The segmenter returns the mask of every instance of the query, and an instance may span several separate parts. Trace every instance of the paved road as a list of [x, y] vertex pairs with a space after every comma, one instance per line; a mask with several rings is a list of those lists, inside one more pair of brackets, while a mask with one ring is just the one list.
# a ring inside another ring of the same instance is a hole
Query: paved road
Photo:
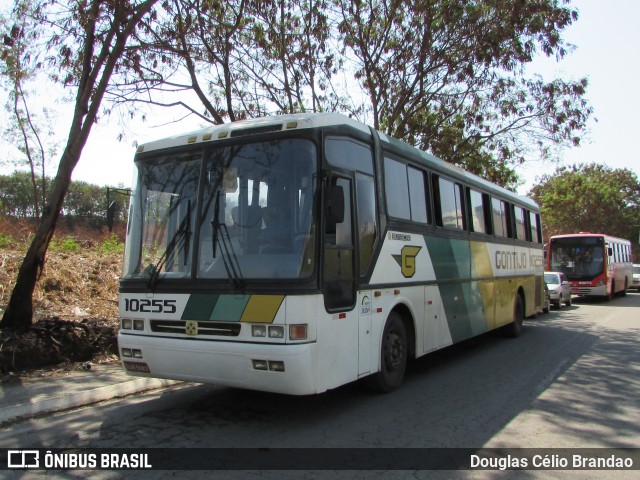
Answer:
[[[573, 305], [526, 322], [524, 336], [514, 340], [491, 334], [418, 360], [411, 368], [400, 391], [385, 395], [372, 394], [353, 384], [318, 396], [294, 397], [203, 385], [188, 386], [130, 398], [21, 423], [0, 430], [0, 446], [9, 448], [50, 447], [283, 447], [471, 448], [490, 447], [640, 447], [640, 294], [631, 294], [608, 303], [575, 301]], [[434, 478], [433, 472], [312, 472], [217, 472], [213, 478]], [[436, 472], [440, 478], [496, 478], [497, 473], [509, 478], [547, 478], [553, 473], [554, 478], [635, 478], [637, 472], [458, 472]], [[200, 478], [201, 472], [147, 472], [139, 478]], [[99, 478], [119, 478], [122, 473], [100, 472]]]

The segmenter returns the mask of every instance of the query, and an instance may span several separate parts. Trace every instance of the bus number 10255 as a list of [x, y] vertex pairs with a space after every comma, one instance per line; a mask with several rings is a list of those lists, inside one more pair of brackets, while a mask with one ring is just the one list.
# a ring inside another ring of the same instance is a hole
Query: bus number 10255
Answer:
[[139, 299], [131, 298], [133, 299], [125, 298], [125, 311], [128, 312], [157, 313], [176, 313], [177, 309], [176, 304], [176, 300], [167, 299], [163, 300], [159, 299]]

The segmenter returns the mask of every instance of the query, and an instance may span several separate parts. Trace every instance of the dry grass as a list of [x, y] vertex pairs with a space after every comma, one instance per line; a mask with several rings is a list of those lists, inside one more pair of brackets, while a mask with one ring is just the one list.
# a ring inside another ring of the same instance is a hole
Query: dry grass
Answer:
[[[71, 231], [64, 229], [56, 235], [48, 252], [44, 268], [33, 295], [34, 324], [31, 330], [25, 334], [16, 335], [9, 332], [0, 332], [0, 370], [4, 372], [31, 371], [40, 367], [64, 364], [66, 369], [77, 368], [72, 364], [83, 361], [116, 361], [115, 337], [118, 329], [118, 282], [122, 264], [122, 253], [104, 249], [104, 242], [110, 235], [104, 231], [82, 228]], [[0, 248], [0, 316], [8, 302], [29, 241], [30, 229], [22, 223], [0, 219], [0, 235], [4, 235], [5, 242]], [[69, 251], [69, 244], [74, 248]]]
[[[34, 309], [34, 320], [56, 317], [72, 320], [88, 317], [110, 318], [117, 322], [118, 312], [118, 281], [122, 264], [121, 254], [106, 254], [95, 247], [83, 248], [78, 252], [48, 252], [46, 263], [33, 295]], [[0, 249], [0, 310], [6, 305], [10, 297], [24, 254], [23, 248], [12, 248], [10, 249]]]

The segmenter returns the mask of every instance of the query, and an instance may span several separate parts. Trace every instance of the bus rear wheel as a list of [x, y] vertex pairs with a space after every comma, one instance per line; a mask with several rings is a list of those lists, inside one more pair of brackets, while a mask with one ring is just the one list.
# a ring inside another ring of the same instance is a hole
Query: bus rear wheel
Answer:
[[384, 329], [381, 343], [380, 360], [380, 371], [366, 378], [365, 383], [367, 387], [373, 390], [381, 392], [389, 392], [398, 388], [401, 384], [405, 373], [408, 355], [408, 346], [406, 328], [399, 314], [392, 311], [387, 320]]
[[504, 326], [504, 333], [509, 337], [514, 338], [519, 337], [522, 333], [523, 329], [524, 315], [524, 305], [521, 294], [517, 294], [515, 300], [514, 305], [513, 322], [512, 322]]

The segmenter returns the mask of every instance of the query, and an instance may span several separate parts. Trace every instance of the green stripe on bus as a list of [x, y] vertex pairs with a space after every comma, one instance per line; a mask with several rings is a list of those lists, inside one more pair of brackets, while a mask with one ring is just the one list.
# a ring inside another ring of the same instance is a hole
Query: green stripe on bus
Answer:
[[211, 320], [226, 321], [233, 321], [235, 322], [240, 321], [241, 316], [251, 296], [249, 295], [221, 295], [210, 317]]
[[449, 280], [457, 280], [461, 278], [459, 266], [460, 247], [457, 247], [454, 255], [453, 240], [447, 238], [428, 236], [424, 236], [425, 240], [432, 263], [435, 275], [438, 281]]
[[481, 258], [476, 266], [472, 256], [479, 254], [478, 249], [471, 249], [469, 241], [463, 240], [429, 236], [425, 236], [425, 241], [427, 245], [437, 282], [455, 281], [461, 281], [465, 283], [440, 284], [439, 289], [451, 337], [454, 343], [484, 332], [488, 330], [486, 308], [492, 301], [487, 297], [488, 289], [478, 282], [467, 281], [471, 276], [472, 272], [479, 270], [486, 270], [486, 262], [488, 255], [485, 250], [485, 258]]
[[219, 296], [218, 294], [191, 294], [184, 310], [181, 318], [185, 320], [206, 320], [210, 319], [211, 314], [218, 300]]

